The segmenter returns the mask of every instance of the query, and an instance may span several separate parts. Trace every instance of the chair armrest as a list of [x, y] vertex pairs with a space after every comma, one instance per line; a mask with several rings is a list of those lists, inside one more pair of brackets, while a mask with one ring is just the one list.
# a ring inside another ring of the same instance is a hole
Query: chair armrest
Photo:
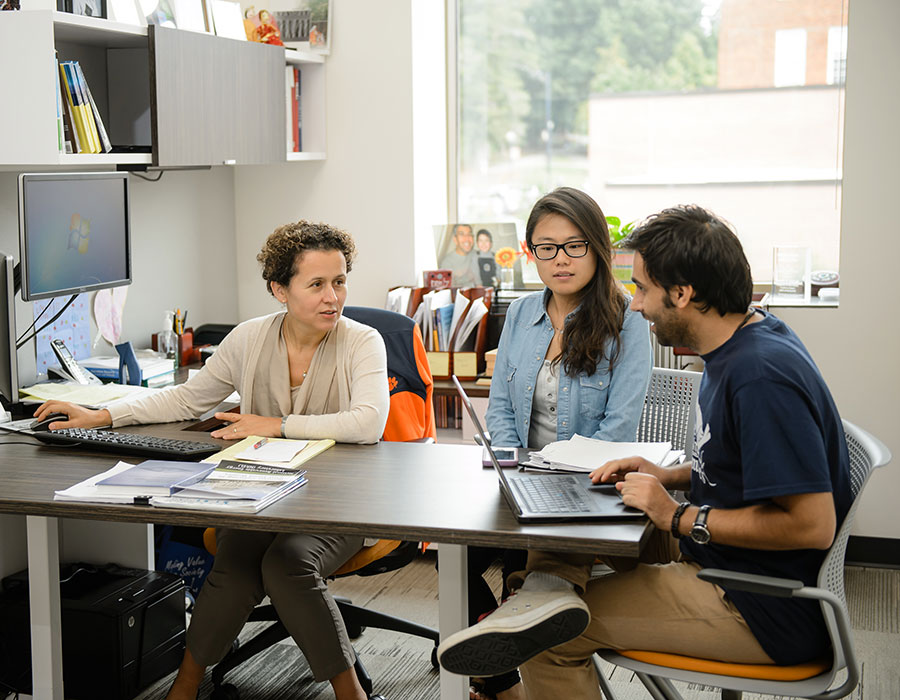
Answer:
[[699, 571], [697, 575], [700, 579], [720, 586], [760, 594], [771, 595], [777, 597], [793, 597], [794, 593], [805, 586], [802, 581], [710, 568], [706, 568]]

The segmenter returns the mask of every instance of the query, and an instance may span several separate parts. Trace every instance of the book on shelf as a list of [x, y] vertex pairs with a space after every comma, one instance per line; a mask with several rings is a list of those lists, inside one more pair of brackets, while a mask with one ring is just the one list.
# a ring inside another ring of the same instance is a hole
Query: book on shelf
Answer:
[[64, 138], [64, 153], [76, 153], [80, 152], [80, 144], [78, 134], [73, 120], [72, 109], [66, 90], [66, 81], [65, 74], [61, 67], [57, 62], [58, 70], [58, 74], [57, 89], [60, 95], [62, 111]]
[[170, 495], [202, 480], [216, 468], [204, 463], [160, 460], [148, 460], [97, 482], [96, 487], [113, 495], [130, 495], [135, 497], [161, 495]]
[[65, 90], [66, 100], [74, 129], [76, 149], [78, 153], [93, 153], [87, 130], [87, 120], [86, 113], [87, 109], [81, 99], [80, 94], [76, 87], [76, 80], [71, 62], [60, 62], [60, 70]]
[[75, 90], [78, 94], [81, 103], [84, 107], [85, 130], [90, 149], [90, 153], [100, 153], [102, 149], [97, 128], [92, 109], [89, 102], [85, 88], [86, 84], [81, 73], [80, 66], [76, 60], [70, 62], [74, 85]]
[[92, 116], [100, 143], [100, 152], [107, 153], [112, 150], [112, 146], [98, 109], [91, 93], [90, 88], [85, 78], [80, 64], [76, 62], [76, 70], [78, 74], [80, 82], [89, 104], [90, 104]]
[[294, 88], [294, 72], [292, 66], [285, 66], [285, 82], [286, 100], [285, 104], [286, 134], [286, 143], [288, 152], [292, 152], [296, 149], [294, 138], [295, 128], [293, 110], [295, 97]]
[[298, 152], [302, 151], [302, 111], [301, 102], [302, 98], [301, 81], [302, 71], [298, 68], [294, 67], [296, 94], [296, 108], [297, 112], [296, 131], [296, 151]]
[[[57, 126], [58, 148], [59, 153], [66, 153], [66, 143], [64, 125], [62, 99], [59, 82], [57, 79], [56, 84], [56, 97], [57, 119]], [[56, 51], [54, 51], [56, 67], [58, 76], [58, 58], [56, 58]]]

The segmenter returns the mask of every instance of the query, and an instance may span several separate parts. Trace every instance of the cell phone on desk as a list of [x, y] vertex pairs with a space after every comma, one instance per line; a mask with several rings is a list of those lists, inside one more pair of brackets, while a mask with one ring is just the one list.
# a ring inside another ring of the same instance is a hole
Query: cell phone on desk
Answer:
[[[518, 448], [512, 447], [492, 447], [494, 454], [500, 466], [518, 466]], [[490, 456], [486, 448], [483, 448], [482, 458], [483, 466], [488, 467], [493, 466]]]
[[64, 378], [82, 385], [99, 384], [103, 382], [96, 376], [79, 365], [65, 344], [61, 339], [53, 339], [50, 344], [60, 364], [60, 368], [56, 371]]

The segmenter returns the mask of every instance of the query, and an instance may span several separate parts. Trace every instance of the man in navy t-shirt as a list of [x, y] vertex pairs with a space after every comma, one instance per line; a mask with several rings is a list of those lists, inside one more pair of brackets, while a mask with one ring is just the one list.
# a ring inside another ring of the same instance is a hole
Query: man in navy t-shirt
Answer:
[[[523, 588], [487, 619], [446, 639], [440, 648], [441, 663], [455, 672], [465, 672], [472, 661], [498, 657], [496, 673], [519, 662], [529, 697], [601, 698], [590, 654], [599, 648], [636, 649], [676, 653], [729, 662], [795, 664], [825, 656], [828, 640], [818, 602], [725, 590], [695, 577], [700, 568], [711, 567], [796, 579], [814, 586], [820, 566], [851, 504], [848, 453], [839, 414], [821, 375], [801, 341], [780, 319], [750, 307], [753, 278], [739, 240], [725, 223], [701, 207], [669, 208], [643, 222], [630, 236], [626, 246], [635, 251], [633, 279], [637, 289], [630, 307], [648, 319], [661, 345], [688, 346], [703, 357], [706, 365], [701, 383], [692, 461], [668, 470], [636, 457], [606, 463], [591, 474], [595, 482], [615, 482], [626, 504], [645, 511], [658, 530], [635, 566], [590, 582], [589, 563], [558, 554], [530, 552]], [[689, 499], [679, 504], [668, 491], [689, 489]], [[573, 625], [584, 609], [583, 623]]]

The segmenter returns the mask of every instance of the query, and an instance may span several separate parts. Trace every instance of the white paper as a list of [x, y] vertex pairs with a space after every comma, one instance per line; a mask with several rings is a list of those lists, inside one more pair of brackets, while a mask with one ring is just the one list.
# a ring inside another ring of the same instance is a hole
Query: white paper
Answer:
[[95, 486], [99, 481], [113, 476], [133, 467], [134, 465], [120, 461], [111, 469], [91, 477], [68, 488], [54, 492], [54, 500], [122, 504], [134, 504], [134, 497], [133, 493], [118, 495], [109, 486], [101, 487]]
[[237, 454], [233, 459], [255, 462], [290, 462], [309, 442], [305, 440], [281, 440], [275, 441], [269, 440], [258, 448], [250, 447]]
[[473, 300], [468, 312], [463, 318], [456, 336], [453, 350], [458, 351], [462, 349], [466, 341], [475, 329], [480, 321], [488, 312], [488, 310], [481, 298]]
[[575, 435], [569, 440], [550, 443], [538, 452], [530, 452], [530, 461], [535, 466], [552, 469], [589, 472], [612, 460], [636, 456], [642, 457], [655, 464], [664, 464], [671, 450], [671, 442], [615, 442], [600, 440]]
[[215, 29], [218, 36], [246, 41], [247, 37], [244, 27], [240, 5], [236, 2], [230, 2], [227, 0], [211, 0], [212, 8], [212, 13], [214, 17]]

